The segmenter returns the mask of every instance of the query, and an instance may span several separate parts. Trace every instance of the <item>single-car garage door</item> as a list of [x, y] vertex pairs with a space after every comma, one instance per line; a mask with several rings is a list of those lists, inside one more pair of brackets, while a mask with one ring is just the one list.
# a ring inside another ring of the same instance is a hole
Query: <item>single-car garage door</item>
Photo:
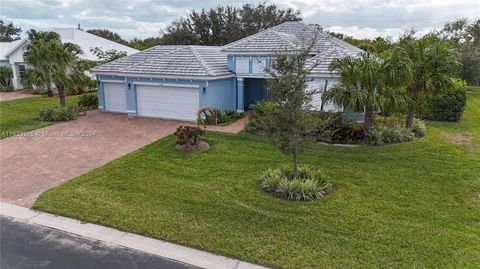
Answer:
[[106, 111], [115, 112], [121, 112], [125, 113], [127, 109], [126, 108], [126, 99], [125, 84], [123, 83], [110, 83], [105, 82], [104, 84], [105, 102], [105, 109]]
[[199, 98], [198, 87], [159, 86], [147, 85], [136, 85], [137, 97], [138, 116], [154, 117], [183, 120], [196, 120], [196, 114], [199, 108]]

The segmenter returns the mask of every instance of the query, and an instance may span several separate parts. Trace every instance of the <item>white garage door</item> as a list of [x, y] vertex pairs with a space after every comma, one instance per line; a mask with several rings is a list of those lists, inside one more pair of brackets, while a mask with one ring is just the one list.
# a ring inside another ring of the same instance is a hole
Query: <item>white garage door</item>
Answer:
[[143, 85], [136, 85], [137, 97], [138, 116], [154, 117], [183, 120], [196, 120], [196, 114], [199, 108], [199, 97], [198, 88], [182, 87], [175, 87]]
[[105, 103], [106, 108], [105, 106], [106, 111], [115, 112], [121, 112], [125, 113], [127, 109], [126, 108], [126, 99], [125, 84], [121, 83], [104, 83]]

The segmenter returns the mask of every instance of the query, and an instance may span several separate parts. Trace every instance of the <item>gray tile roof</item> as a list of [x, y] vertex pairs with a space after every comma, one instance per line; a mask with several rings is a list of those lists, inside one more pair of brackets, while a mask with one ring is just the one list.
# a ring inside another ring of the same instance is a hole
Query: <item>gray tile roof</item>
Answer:
[[319, 52], [314, 56], [308, 59], [306, 65], [307, 69], [311, 69], [310, 74], [324, 74], [339, 73], [336, 71], [332, 72], [329, 70], [329, 66], [332, 61], [337, 58], [352, 57], [357, 57], [361, 51], [351, 50], [346, 50], [334, 46]]
[[190, 77], [213, 77], [233, 75], [234, 73], [227, 68], [227, 58], [225, 53], [220, 51], [220, 47], [210, 46], [188, 46], [181, 45], [177, 46], [157, 46], [103, 65], [98, 66], [90, 70], [93, 73], [113, 73], [118, 74], [167, 76]]
[[211, 46], [188, 46], [184, 45], [170, 46], [157, 46], [103, 65], [98, 66], [90, 70], [93, 73], [102, 73], [163, 76], [192, 77], [212, 78], [222, 76], [235, 75], [227, 68], [227, 54], [272, 54], [285, 51], [299, 51], [305, 43], [315, 36], [316, 41], [312, 49], [313, 56], [307, 63], [308, 68], [316, 64], [310, 73], [315, 74], [332, 74], [327, 68], [334, 59], [349, 56], [357, 56], [362, 50], [328, 34], [320, 30], [318, 25], [310, 25], [299, 22], [286, 22], [258, 33], [221, 47]]
[[244, 38], [224, 46], [222, 51], [232, 54], [273, 54], [286, 51], [298, 51], [315, 37], [315, 43], [312, 48], [312, 52], [315, 56], [310, 59], [307, 64], [311, 68], [314, 62], [316, 65], [312, 70], [311, 74], [318, 74], [331, 73], [328, 69], [329, 64], [336, 58], [340, 58], [348, 56], [356, 57], [362, 50], [339, 39], [321, 30], [318, 25], [310, 25], [297, 21], [295, 22], [286, 22], [253, 35]]

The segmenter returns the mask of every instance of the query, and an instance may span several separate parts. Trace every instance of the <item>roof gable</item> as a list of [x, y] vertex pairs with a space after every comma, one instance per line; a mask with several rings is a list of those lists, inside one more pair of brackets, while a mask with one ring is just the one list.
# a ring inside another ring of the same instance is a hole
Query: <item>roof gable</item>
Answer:
[[358, 56], [362, 50], [321, 30], [318, 25], [309, 25], [299, 21], [286, 22], [253, 35], [244, 38], [224, 46], [221, 50], [229, 54], [245, 54], [249, 55], [262, 54], [275, 54], [275, 53], [300, 51], [304, 45], [315, 37], [316, 39], [311, 51], [312, 57], [307, 60], [307, 67], [312, 68], [311, 74], [331, 74], [328, 67], [335, 58], [340, 58], [349, 56], [354, 57]]
[[10, 42], [2, 42], [0, 50], [1, 50], [0, 57], [3, 60], [8, 60], [8, 57], [13, 53], [19, 48], [26, 43], [27, 40], [25, 39], [21, 39], [19, 40], [18, 40]]
[[78, 45], [83, 50], [83, 54], [79, 56], [83, 59], [94, 61], [98, 61], [99, 60], [97, 56], [91, 52], [91, 49], [98, 47], [106, 51], [113, 49], [119, 51], [125, 51], [128, 55], [139, 52], [138, 50], [104, 38], [98, 36], [76, 28], [56, 28], [51, 30], [59, 34], [62, 42], [65, 43], [69, 42]]

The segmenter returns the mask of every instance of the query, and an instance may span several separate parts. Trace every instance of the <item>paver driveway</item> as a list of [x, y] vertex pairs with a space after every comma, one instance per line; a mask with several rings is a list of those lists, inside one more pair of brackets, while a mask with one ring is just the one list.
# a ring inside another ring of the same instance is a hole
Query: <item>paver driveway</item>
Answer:
[[[61, 123], [32, 131], [32, 136], [24, 137], [10, 137], [0, 140], [0, 200], [23, 206], [31, 206], [41, 193], [61, 183], [91, 170], [167, 135], [172, 134], [178, 126], [186, 123], [177, 121], [133, 117], [129, 119], [126, 115], [89, 111], [86, 116], [82, 116], [74, 121]], [[70, 136], [79, 133], [87, 134], [94, 132], [94, 136]]]

